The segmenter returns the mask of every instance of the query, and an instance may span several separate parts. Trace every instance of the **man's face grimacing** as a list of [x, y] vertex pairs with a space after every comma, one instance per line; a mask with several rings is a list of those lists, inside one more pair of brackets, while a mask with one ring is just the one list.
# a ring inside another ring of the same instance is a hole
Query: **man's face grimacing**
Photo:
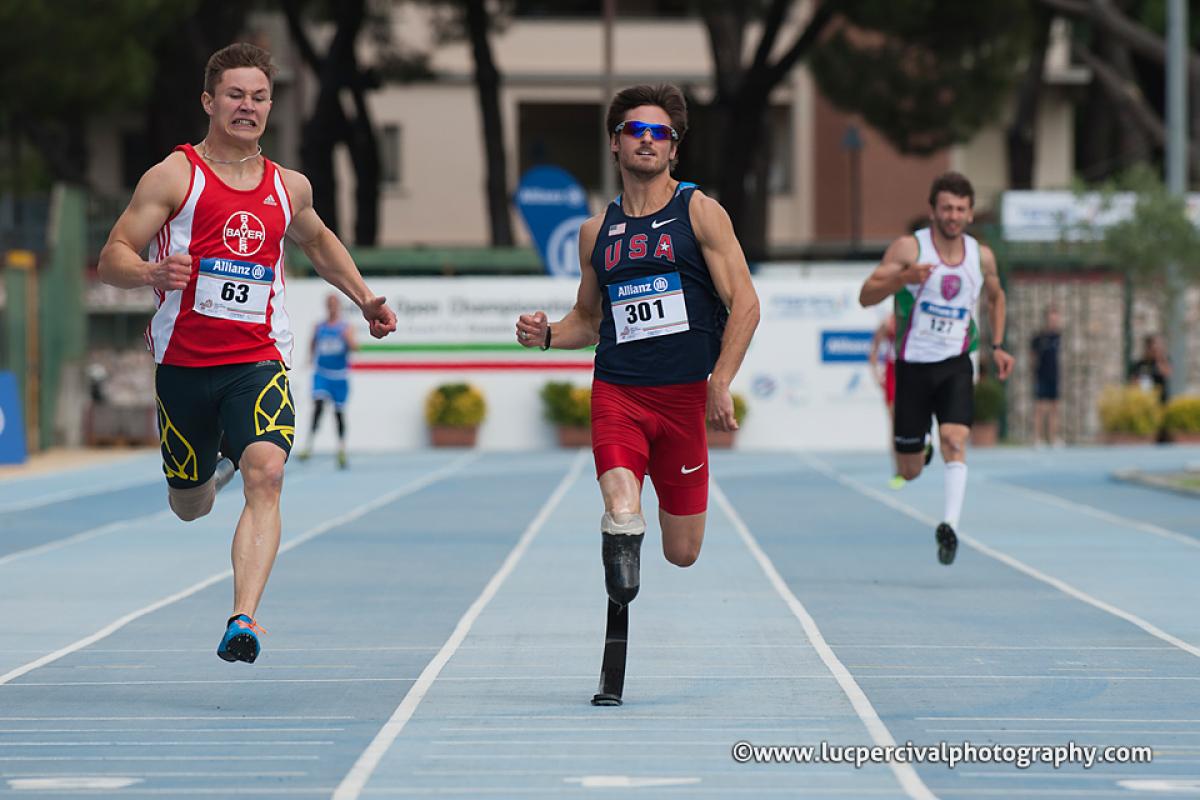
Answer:
[[[676, 157], [678, 140], [671, 138], [660, 140], [654, 139], [649, 131], [644, 132], [639, 138], [629, 134], [628, 130], [624, 129], [618, 133], [611, 132], [610, 144], [612, 152], [617, 155], [620, 166], [630, 172], [647, 177], [661, 173], [669, 169], [670, 162]], [[631, 109], [624, 114], [624, 122], [629, 123], [635, 121], [672, 127], [671, 119], [665, 110], [658, 106], [646, 105]]]
[[251, 142], [255, 142], [263, 135], [272, 104], [270, 81], [260, 69], [253, 67], [244, 67], [226, 70], [222, 75], [212, 95], [205, 93], [202, 98], [205, 110], [210, 116], [214, 126], [233, 139]]
[[948, 191], [941, 191], [936, 195], [934, 207], [931, 212], [931, 218], [938, 231], [944, 238], [951, 239], [957, 238], [973, 220], [973, 208], [970, 198], [965, 196], [958, 196]]

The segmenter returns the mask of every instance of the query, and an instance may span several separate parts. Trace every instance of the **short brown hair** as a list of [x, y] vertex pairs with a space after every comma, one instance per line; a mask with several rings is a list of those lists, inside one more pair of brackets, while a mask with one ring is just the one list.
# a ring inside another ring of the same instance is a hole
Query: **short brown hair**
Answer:
[[969, 199], [970, 205], [973, 209], [975, 195], [973, 187], [969, 180], [962, 174], [954, 171], [948, 171], [937, 177], [932, 183], [929, 196], [929, 203], [932, 208], [936, 206], [937, 195], [942, 191], [946, 191], [957, 197], [965, 197]]
[[678, 136], [677, 144], [683, 139], [687, 129], [688, 119], [687, 104], [682, 92], [677, 86], [670, 84], [640, 85], [625, 88], [617, 93], [610, 104], [606, 118], [606, 133], [611, 135], [618, 124], [624, 121], [625, 113], [634, 108], [647, 105], [660, 107], [667, 113]]
[[204, 91], [211, 95], [215, 93], [215, 88], [226, 70], [241, 68], [258, 68], [265, 74], [272, 87], [277, 70], [271, 59], [271, 53], [250, 43], [238, 42], [227, 46], [215, 52], [208, 61], [205, 70]]

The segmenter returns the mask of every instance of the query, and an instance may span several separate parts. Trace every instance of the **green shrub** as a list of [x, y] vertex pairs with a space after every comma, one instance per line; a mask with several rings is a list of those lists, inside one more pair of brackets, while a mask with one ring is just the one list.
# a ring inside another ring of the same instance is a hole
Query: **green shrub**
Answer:
[[564, 425], [590, 427], [591, 419], [591, 387], [578, 387], [566, 382], [546, 382], [539, 393], [543, 402], [544, 418], [556, 425]]
[[991, 377], [983, 377], [974, 386], [974, 418], [976, 422], [986, 423], [998, 421], [1003, 413], [1005, 405], [1005, 394], [1003, 386], [999, 380]]
[[1192, 395], [1182, 395], [1171, 400], [1166, 407], [1163, 425], [1170, 433], [1184, 433], [1191, 434], [1200, 433], [1200, 396]]
[[1162, 425], [1164, 412], [1156, 393], [1133, 386], [1122, 386], [1112, 385], [1104, 388], [1099, 401], [1099, 410], [1102, 428], [1106, 432], [1149, 436], [1155, 434]]
[[425, 407], [426, 422], [431, 426], [470, 427], [479, 425], [486, 416], [486, 404], [483, 394], [478, 388], [466, 383], [442, 384], [434, 388], [427, 397]]

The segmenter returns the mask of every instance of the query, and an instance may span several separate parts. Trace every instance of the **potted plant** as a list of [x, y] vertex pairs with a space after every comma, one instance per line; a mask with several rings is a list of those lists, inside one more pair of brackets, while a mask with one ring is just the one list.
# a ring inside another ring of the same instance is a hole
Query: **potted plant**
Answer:
[[[709, 426], [707, 430], [708, 447], [718, 449], [732, 449], [736, 436], [737, 431], [726, 431], [716, 430]], [[740, 428], [749, 411], [744, 395], [734, 392], [732, 396], [735, 420]]]
[[1103, 390], [1099, 402], [1099, 414], [1106, 441], [1111, 444], [1124, 443], [1148, 443], [1154, 441], [1163, 421], [1164, 412], [1156, 393], [1131, 385], [1110, 385]]
[[1168, 433], [1171, 442], [1200, 443], [1200, 396], [1194, 395], [1181, 395], [1171, 400], [1165, 408], [1163, 426]]
[[563, 447], [591, 447], [591, 387], [577, 387], [568, 382], [549, 381], [543, 386], [539, 393], [543, 403], [544, 417], [555, 426], [559, 445]]
[[1004, 388], [1000, 381], [992, 377], [981, 377], [974, 386], [974, 417], [970, 435], [971, 445], [975, 447], [995, 446], [998, 440], [999, 420], [1004, 411], [1005, 399]]
[[430, 444], [435, 447], [473, 447], [477, 439], [478, 428], [486, 414], [486, 403], [481, 391], [472, 385], [465, 383], [453, 383], [436, 386], [426, 398], [425, 416], [430, 432]]

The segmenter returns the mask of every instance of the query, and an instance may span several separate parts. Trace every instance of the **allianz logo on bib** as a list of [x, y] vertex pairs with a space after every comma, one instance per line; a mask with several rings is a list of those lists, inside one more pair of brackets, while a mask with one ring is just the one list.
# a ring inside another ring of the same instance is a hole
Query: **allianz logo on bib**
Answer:
[[874, 335], [874, 331], [823, 331], [821, 335], [821, 362], [868, 362], [871, 344]]
[[263, 265], [247, 262], [242, 262], [226, 259], [217, 258], [213, 259], [201, 259], [201, 271], [223, 277], [250, 279], [256, 281], [273, 280], [273, 271]]

